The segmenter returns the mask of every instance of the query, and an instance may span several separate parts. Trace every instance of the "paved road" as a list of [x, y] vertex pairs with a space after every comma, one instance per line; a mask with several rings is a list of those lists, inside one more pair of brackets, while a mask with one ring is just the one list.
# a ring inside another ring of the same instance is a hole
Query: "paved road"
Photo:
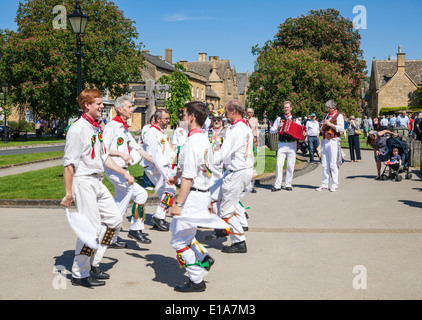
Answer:
[[0, 148], [0, 156], [2, 155], [23, 154], [32, 153], [49, 152], [60, 151], [64, 151], [64, 144], [60, 144], [58, 145], [50, 145], [29, 147], [9, 148]]
[[[203, 238], [211, 231], [202, 229], [198, 233], [198, 240], [204, 243], [216, 261], [206, 278], [207, 290], [202, 293], [182, 295], [173, 291], [174, 286], [186, 281], [186, 276], [178, 266], [174, 252], [170, 245], [170, 233], [164, 233], [150, 229], [150, 216], [155, 207], [147, 206], [147, 230], [152, 240], [152, 245], [139, 245], [128, 239], [128, 248], [123, 250], [107, 250], [102, 266], [111, 276], [106, 285], [92, 290], [71, 285], [69, 279], [75, 241], [75, 237], [67, 223], [64, 211], [59, 208], [38, 209], [20, 208], [0, 208], [0, 234], [2, 262], [0, 276], [0, 299], [76, 299], [203, 300], [216, 299], [220, 300], [341, 299], [422, 299], [422, 187], [420, 174], [414, 174], [412, 179], [399, 182], [374, 180], [375, 166], [371, 151], [363, 151], [363, 161], [359, 163], [346, 162], [340, 169], [340, 190], [335, 193], [314, 191], [321, 181], [321, 167], [293, 179], [294, 191], [271, 193], [271, 181], [258, 186], [258, 193], [246, 196], [243, 202], [248, 208], [250, 229], [247, 233], [248, 254], [223, 254], [219, 249], [229, 241], [221, 239], [207, 242]], [[125, 220], [122, 238], [126, 240], [129, 222]], [[55, 273], [56, 269], [64, 270], [62, 274]]]

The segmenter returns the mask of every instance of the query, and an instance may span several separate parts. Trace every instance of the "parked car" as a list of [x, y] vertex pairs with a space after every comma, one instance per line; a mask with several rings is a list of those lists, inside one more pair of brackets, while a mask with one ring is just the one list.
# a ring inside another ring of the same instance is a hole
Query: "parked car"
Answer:
[[[4, 138], [2, 137], [4, 137], [5, 127], [4, 125], [0, 125], [0, 137]], [[8, 137], [10, 137], [11, 136], [13, 132], [13, 128], [12, 128], [9, 126], [7, 126], [8, 130]]]

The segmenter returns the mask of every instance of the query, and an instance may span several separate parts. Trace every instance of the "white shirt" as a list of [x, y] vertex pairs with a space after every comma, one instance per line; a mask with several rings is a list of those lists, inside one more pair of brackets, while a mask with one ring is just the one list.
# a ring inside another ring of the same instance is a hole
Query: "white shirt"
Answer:
[[407, 115], [404, 117], [401, 115], [399, 115], [396, 119], [396, 127], [404, 127], [408, 128], [409, 126], [410, 121]]
[[382, 118], [380, 122], [381, 126], [388, 126], [389, 122], [387, 118]]
[[245, 120], [241, 119], [227, 129], [225, 139], [220, 150], [216, 151], [214, 155], [214, 164], [217, 165], [224, 161], [226, 168], [231, 171], [237, 171], [249, 168], [253, 168], [254, 163], [253, 146], [253, 136], [252, 131]]
[[178, 147], [184, 146], [186, 144], [188, 136], [188, 132], [182, 127], [177, 127], [174, 132], [172, 142], [172, 144]]
[[201, 190], [207, 190], [211, 187], [213, 182], [212, 177], [213, 153], [211, 145], [206, 135], [202, 133], [194, 133], [189, 136], [181, 152], [181, 161], [180, 165], [182, 172], [182, 178], [193, 179], [192, 187]]
[[74, 176], [79, 176], [96, 174], [100, 174], [104, 172], [104, 163], [108, 157], [108, 153], [103, 142], [101, 142], [102, 136], [100, 129], [95, 127], [85, 119], [81, 118], [72, 124], [67, 133], [63, 159], [64, 167], [71, 165], [75, 167]]
[[145, 138], [146, 134], [148, 130], [151, 126], [149, 123], [148, 125], [146, 125], [142, 128], [140, 137], [139, 139], [139, 143], [142, 144], [143, 144], [143, 142]]
[[310, 120], [306, 122], [306, 129], [309, 137], [310, 136], [315, 137], [319, 136], [320, 132], [320, 126], [318, 122], [319, 121], [312, 120]]
[[[117, 151], [129, 155], [133, 152], [137, 152], [141, 148], [129, 131], [129, 128], [125, 129], [123, 124], [116, 121], [112, 120], [105, 126], [103, 134], [105, 146], [109, 150]], [[122, 158], [117, 156], [112, 156], [113, 160], [121, 167], [127, 167], [127, 166]]]
[[[175, 159], [176, 154], [173, 149], [171, 145], [170, 141], [166, 133], [160, 128], [156, 125], [149, 128], [145, 136], [144, 142], [144, 148], [147, 152], [153, 158], [155, 163], [163, 167], [170, 166]], [[152, 165], [144, 159], [145, 168]]]

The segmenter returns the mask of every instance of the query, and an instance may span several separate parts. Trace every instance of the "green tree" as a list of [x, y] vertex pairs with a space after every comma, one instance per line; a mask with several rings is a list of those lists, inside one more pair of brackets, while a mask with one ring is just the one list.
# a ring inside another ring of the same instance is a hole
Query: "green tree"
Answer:
[[[9, 96], [13, 104], [29, 104], [36, 115], [46, 117], [53, 115], [65, 118], [77, 115], [77, 62], [75, 54], [76, 48], [76, 38], [72, 31], [69, 22], [66, 29], [53, 28], [53, 22], [57, 14], [53, 14], [53, 8], [59, 4], [65, 6], [68, 15], [74, 11], [75, 0], [64, 0], [59, 3], [55, 0], [27, 0], [20, 2], [15, 20], [18, 26], [17, 31], [5, 30], [0, 30], [1, 51], [0, 68], [1, 77], [7, 80], [11, 87]], [[143, 57], [140, 53], [140, 46], [134, 42], [139, 37], [133, 21], [124, 17], [123, 13], [113, 2], [105, 0], [84, 0], [82, 4], [82, 11], [90, 17], [85, 34], [82, 38], [83, 46], [82, 72], [83, 88], [94, 87], [104, 91], [107, 87], [113, 96], [123, 95], [127, 92], [129, 81], [141, 80], [141, 69], [143, 65]]]
[[166, 107], [169, 112], [170, 118], [170, 125], [176, 125], [179, 119], [179, 115], [187, 101], [192, 101], [192, 86], [189, 82], [188, 76], [184, 73], [186, 70], [182, 64], [176, 62], [175, 66], [176, 70], [169, 75], [164, 75], [157, 81], [162, 84], [167, 84], [171, 86], [169, 99], [167, 99], [166, 103]]
[[358, 107], [352, 95], [352, 86], [349, 78], [341, 74], [342, 69], [339, 64], [325, 61], [321, 59], [321, 54], [315, 50], [290, 50], [283, 48], [273, 48], [261, 54], [256, 61], [255, 69], [250, 78], [249, 98], [258, 117], [262, 117], [265, 113], [271, 119], [275, 119], [282, 111], [282, 103], [287, 100], [292, 102], [295, 116], [306, 116], [311, 111], [316, 112], [320, 118], [325, 111], [324, 102], [333, 98], [338, 104], [339, 109], [350, 114], [356, 112]]
[[[311, 10], [308, 15], [295, 18], [289, 18], [279, 26], [279, 30], [272, 40], [267, 41], [261, 49], [257, 45], [251, 49], [255, 55], [280, 55], [285, 56], [290, 54], [295, 57], [299, 51], [308, 57], [302, 62], [306, 64], [311, 59], [317, 59], [318, 67], [308, 66], [309, 72], [301, 73], [296, 73], [298, 67], [303, 68], [296, 64], [292, 66], [294, 71], [295, 84], [284, 89], [284, 94], [279, 98], [294, 100], [295, 95], [305, 99], [309, 97], [316, 105], [309, 105], [307, 109], [318, 112], [323, 109], [322, 106], [328, 96], [338, 101], [341, 109], [348, 114], [357, 113], [359, 109], [361, 83], [365, 77], [364, 72], [366, 64], [362, 57], [362, 51], [359, 46], [361, 37], [358, 31], [354, 30], [352, 21], [342, 17], [336, 9], [317, 10]], [[258, 57], [253, 77], [260, 79], [262, 70], [277, 69], [277, 66], [263, 66]], [[317, 83], [312, 83], [312, 78], [308, 78], [311, 69]], [[290, 72], [285, 68], [280, 68], [279, 72]], [[302, 115], [307, 115], [307, 110], [301, 109]], [[281, 83], [276, 83], [274, 79], [272, 85], [284, 85]], [[275, 89], [263, 87], [269, 92]], [[317, 74], [324, 71], [326, 74]], [[320, 79], [325, 79], [322, 83]]]

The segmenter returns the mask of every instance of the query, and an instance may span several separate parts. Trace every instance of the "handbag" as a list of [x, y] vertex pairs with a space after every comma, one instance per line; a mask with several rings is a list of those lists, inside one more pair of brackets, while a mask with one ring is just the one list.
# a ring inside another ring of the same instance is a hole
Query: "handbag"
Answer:
[[361, 135], [362, 133], [361, 129], [355, 129], [354, 131], [355, 135]]

